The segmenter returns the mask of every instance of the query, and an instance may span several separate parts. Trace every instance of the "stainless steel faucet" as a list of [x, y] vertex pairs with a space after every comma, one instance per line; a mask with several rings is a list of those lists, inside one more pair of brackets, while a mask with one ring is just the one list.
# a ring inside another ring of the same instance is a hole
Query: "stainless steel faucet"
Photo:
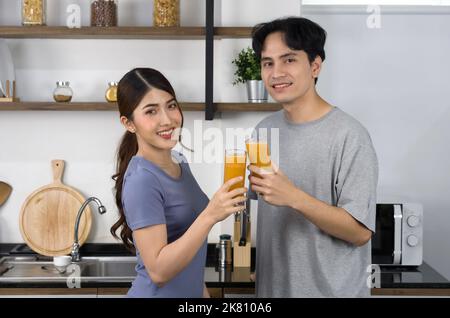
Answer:
[[78, 212], [76, 219], [74, 231], [74, 242], [72, 246], [71, 257], [72, 255], [72, 262], [78, 262], [80, 261], [80, 257], [79, 248], [80, 248], [78, 235], [79, 224], [82, 214], [89, 203], [93, 201], [97, 204], [98, 208], [98, 212], [103, 215], [106, 211], [106, 209], [98, 198], [94, 197], [90, 197], [83, 203]]

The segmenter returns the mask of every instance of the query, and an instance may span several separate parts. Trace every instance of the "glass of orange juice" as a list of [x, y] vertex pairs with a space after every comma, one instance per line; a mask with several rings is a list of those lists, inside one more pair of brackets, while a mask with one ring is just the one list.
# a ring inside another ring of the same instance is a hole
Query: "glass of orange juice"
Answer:
[[[229, 188], [229, 192], [235, 189], [241, 188], [245, 186], [246, 162], [247, 155], [245, 151], [240, 149], [226, 149], [225, 152], [224, 177], [224, 183], [233, 178], [240, 176], [243, 177], [241, 181], [233, 185]], [[242, 206], [242, 211], [235, 213], [235, 221], [239, 216], [245, 209], [245, 202], [236, 205]]]
[[224, 177], [224, 183], [233, 178], [240, 176], [242, 176], [242, 181], [238, 183], [231, 186], [229, 191], [239, 188], [244, 187], [245, 183], [246, 163], [246, 154], [245, 150], [235, 149], [226, 149], [225, 152]]
[[[272, 170], [271, 165], [271, 161], [269, 147], [266, 138], [261, 137], [257, 138], [251, 137], [246, 139], [246, 147], [249, 158], [250, 164], [254, 165], [260, 168], [266, 170], [269, 174]], [[252, 176], [255, 176], [261, 178], [261, 176], [255, 173], [252, 173]]]

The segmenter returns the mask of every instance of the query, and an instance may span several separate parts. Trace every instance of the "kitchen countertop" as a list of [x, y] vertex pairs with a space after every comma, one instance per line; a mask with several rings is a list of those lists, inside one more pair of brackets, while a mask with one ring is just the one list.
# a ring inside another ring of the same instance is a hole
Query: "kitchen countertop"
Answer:
[[[207, 259], [205, 269], [205, 282], [207, 287], [216, 288], [254, 288], [254, 283], [250, 279], [250, 275], [254, 267], [232, 268], [231, 267], [221, 268], [217, 267], [215, 244], [208, 244]], [[121, 244], [104, 244], [86, 243], [79, 249], [82, 256], [135, 256], [130, 252]], [[0, 288], [67, 288], [65, 276], [58, 280], [38, 281], [0, 281]], [[0, 258], [4, 256], [32, 256], [38, 255], [25, 244], [0, 244]], [[113, 281], [109, 282], [103, 281], [97, 281], [81, 282], [81, 288], [130, 288], [132, 279], [128, 281]], [[253, 247], [252, 256], [252, 264], [255, 264], [255, 251]]]
[[[415, 267], [393, 267], [385, 266], [381, 267], [381, 284], [380, 289], [450, 289], [450, 282], [425, 262], [421, 266]], [[249, 289], [254, 288], [254, 283], [250, 279], [250, 274], [255, 268], [229, 268], [221, 269], [216, 266], [215, 244], [208, 244], [207, 262], [205, 269], [205, 282], [208, 288], [240, 288]], [[121, 245], [117, 244], [92, 244], [87, 243], [81, 249], [81, 256], [134, 256]], [[37, 288], [41, 287], [50, 288], [66, 287], [66, 281], [31, 282], [29, 281], [0, 282], [0, 288]], [[16, 255], [33, 255], [34, 253], [24, 244], [0, 244], [0, 256]], [[119, 282], [86, 282], [81, 284], [81, 288], [127, 288], [131, 286], [131, 281], [125, 281]], [[254, 264], [255, 252], [253, 248], [252, 255], [252, 264]]]

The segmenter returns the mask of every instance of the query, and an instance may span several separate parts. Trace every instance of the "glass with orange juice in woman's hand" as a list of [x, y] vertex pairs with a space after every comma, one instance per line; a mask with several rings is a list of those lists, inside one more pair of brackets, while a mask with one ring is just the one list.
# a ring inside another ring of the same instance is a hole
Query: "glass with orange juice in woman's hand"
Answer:
[[[242, 209], [242, 205], [245, 204], [246, 196], [248, 189], [244, 187], [245, 183], [246, 156], [245, 151], [241, 152], [236, 152], [236, 150], [226, 150], [225, 154], [224, 183], [220, 189], [215, 193], [208, 206], [208, 210], [213, 212], [209, 215], [214, 216], [216, 222], [221, 221], [233, 213], [239, 213]], [[216, 211], [223, 211], [219, 213]]]
[[228, 148], [225, 152], [224, 177], [224, 183], [233, 178], [240, 176], [242, 177], [242, 181], [231, 186], [230, 191], [235, 189], [244, 187], [245, 183], [246, 163], [246, 154], [244, 150], [235, 149], [229, 150]]
[[[239, 177], [241, 178], [241, 181], [232, 185], [229, 189], [229, 191], [245, 187], [246, 162], [246, 154], [245, 150], [235, 149], [225, 149], [224, 176], [224, 183], [225, 183], [234, 178]], [[241, 210], [245, 210], [245, 202], [240, 202], [235, 205], [237, 206], [241, 206]]]

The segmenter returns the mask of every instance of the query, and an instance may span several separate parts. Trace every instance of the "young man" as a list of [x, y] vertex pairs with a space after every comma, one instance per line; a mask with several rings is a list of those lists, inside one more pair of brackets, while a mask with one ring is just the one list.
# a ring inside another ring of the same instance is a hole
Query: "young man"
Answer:
[[257, 25], [253, 31], [253, 48], [261, 60], [261, 73], [266, 87], [273, 98], [283, 106], [283, 110], [275, 113], [261, 121], [256, 127], [256, 133], [263, 127], [268, 133], [269, 147], [271, 142], [270, 131], [274, 128], [279, 130], [279, 164], [273, 166], [274, 173], [268, 174], [254, 165], [249, 166], [251, 172], [259, 174], [261, 178], [252, 176], [250, 197], [255, 198], [258, 192], [257, 252], [256, 267], [256, 293], [258, 297], [364, 297], [370, 295], [367, 267], [371, 264], [371, 236], [375, 229], [376, 190], [378, 175], [377, 157], [367, 130], [354, 118], [323, 100], [318, 94], [315, 87], [325, 56], [324, 47], [327, 33], [317, 24], [304, 18], [294, 17]]

